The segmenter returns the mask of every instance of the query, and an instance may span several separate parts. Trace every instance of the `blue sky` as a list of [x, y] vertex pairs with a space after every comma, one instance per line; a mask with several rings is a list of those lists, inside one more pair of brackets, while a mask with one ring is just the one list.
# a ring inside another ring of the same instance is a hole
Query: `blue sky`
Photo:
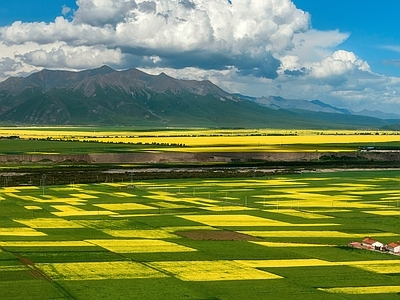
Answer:
[[[389, 64], [389, 61], [400, 59], [400, 19], [399, 15], [400, 11], [400, 1], [392, 0], [324, 0], [320, 1], [308, 0], [293, 0], [297, 7], [310, 13], [312, 26], [320, 30], [327, 30], [338, 29], [343, 32], [348, 32], [351, 36], [339, 47], [354, 52], [363, 59], [368, 61], [374, 71], [389, 75], [400, 76], [400, 63], [397, 67]], [[395, 46], [399, 47], [398, 51], [389, 50], [384, 48], [386, 46]]]
[[77, 71], [100, 66], [106, 64], [116, 69], [139, 68], [146, 72], [154, 74], [164, 72], [172, 76], [185, 79], [210, 80], [228, 91], [253, 96], [280, 96], [291, 99], [321, 100], [329, 104], [358, 111], [364, 109], [400, 112], [400, 36], [399, 23], [400, 1], [390, 0], [320, 0], [250, 0], [246, 1], [208, 0], [15, 0], [2, 3], [0, 10], [0, 82], [11, 76], [25, 76], [45, 68]]
[[76, 8], [76, 4], [75, 0], [43, 0], [39, 1], [25, 0], [3, 1], [0, 7], [0, 26], [10, 25], [14, 22], [20, 20], [26, 22], [49, 22], [54, 21], [55, 17], [62, 15], [62, 8], [64, 5], [71, 8], [73, 7]]

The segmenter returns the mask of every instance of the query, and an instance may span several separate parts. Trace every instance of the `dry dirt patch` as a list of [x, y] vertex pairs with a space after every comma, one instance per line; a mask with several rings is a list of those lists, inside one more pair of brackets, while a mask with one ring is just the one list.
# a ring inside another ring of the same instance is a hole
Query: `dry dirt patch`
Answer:
[[232, 231], [222, 230], [193, 230], [189, 231], [179, 231], [175, 233], [179, 235], [188, 238], [195, 240], [209, 240], [230, 241], [259, 241], [260, 239], [256, 237], [249, 235]]

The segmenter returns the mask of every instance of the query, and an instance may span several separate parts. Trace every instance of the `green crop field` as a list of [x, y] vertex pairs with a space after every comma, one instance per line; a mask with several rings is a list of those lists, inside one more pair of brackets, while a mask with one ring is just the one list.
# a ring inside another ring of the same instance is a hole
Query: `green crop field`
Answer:
[[267, 178], [163, 180], [59, 186], [21, 186], [0, 188], [0, 299], [237, 299], [398, 299], [400, 291], [400, 256], [382, 252], [350, 248], [347, 243], [363, 240], [367, 235], [385, 244], [400, 240], [400, 172], [389, 171], [355, 171], [324, 173], [307, 173]]

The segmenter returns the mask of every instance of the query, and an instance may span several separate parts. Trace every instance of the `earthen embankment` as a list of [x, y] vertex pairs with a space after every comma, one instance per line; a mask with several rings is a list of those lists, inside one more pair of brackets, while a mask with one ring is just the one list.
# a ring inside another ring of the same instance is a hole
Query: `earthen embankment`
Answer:
[[211, 153], [207, 152], [203, 153], [159, 152], [127, 153], [109, 153], [87, 154], [42, 154], [20, 155], [4, 155], [0, 156], [0, 164], [28, 164], [37, 163], [41, 164], [74, 163], [100, 164], [143, 163], [151, 164], [162, 163], [240, 163], [263, 162], [307, 162], [330, 161], [353, 161], [400, 162], [400, 152], [394, 151], [366, 151], [364, 152], [244, 152], [215, 152]]

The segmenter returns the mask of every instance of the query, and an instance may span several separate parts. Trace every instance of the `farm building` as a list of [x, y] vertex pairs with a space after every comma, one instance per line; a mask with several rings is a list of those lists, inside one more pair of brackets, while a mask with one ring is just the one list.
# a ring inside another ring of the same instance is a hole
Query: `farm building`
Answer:
[[362, 245], [368, 248], [372, 248], [376, 250], [381, 250], [384, 245], [381, 243], [369, 237], [367, 237], [362, 241]]
[[398, 253], [400, 253], [400, 242], [394, 242], [390, 243], [386, 245], [386, 249], [391, 252]]

